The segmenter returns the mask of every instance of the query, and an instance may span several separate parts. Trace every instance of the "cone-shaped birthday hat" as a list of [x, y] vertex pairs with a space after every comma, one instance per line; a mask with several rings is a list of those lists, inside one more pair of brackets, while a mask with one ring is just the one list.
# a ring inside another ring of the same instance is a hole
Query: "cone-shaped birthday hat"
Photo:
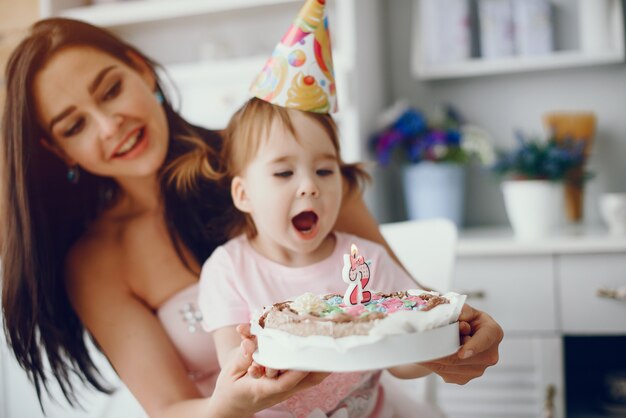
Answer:
[[253, 96], [279, 106], [318, 113], [331, 113], [337, 110], [336, 91], [327, 16], [325, 4], [327, 0], [307, 0], [296, 18], [276, 47], [260, 73], [253, 82], [250, 91]]

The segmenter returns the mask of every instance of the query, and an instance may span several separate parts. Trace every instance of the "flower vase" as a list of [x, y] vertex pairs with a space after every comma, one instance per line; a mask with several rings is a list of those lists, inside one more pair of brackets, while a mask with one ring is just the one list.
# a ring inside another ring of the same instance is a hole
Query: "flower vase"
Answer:
[[461, 227], [463, 222], [463, 213], [465, 189], [465, 166], [459, 164], [424, 161], [417, 164], [409, 165], [403, 168], [403, 183], [407, 213], [409, 219], [447, 218], [455, 223], [457, 227]]
[[554, 232], [562, 223], [564, 187], [563, 183], [544, 180], [510, 180], [502, 183], [502, 188], [506, 212], [516, 237], [522, 239], [535, 239], [544, 237]]

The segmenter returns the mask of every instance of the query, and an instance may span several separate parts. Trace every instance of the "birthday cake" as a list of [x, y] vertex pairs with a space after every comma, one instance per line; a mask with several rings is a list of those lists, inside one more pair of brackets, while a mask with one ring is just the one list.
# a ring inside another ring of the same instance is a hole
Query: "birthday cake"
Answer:
[[430, 360], [454, 353], [459, 347], [458, 320], [465, 296], [451, 292], [444, 295], [417, 289], [391, 293], [371, 292], [370, 301], [351, 305], [347, 299], [337, 294], [319, 296], [307, 292], [291, 300], [277, 303], [267, 308], [252, 321], [252, 331], [257, 337], [259, 347], [254, 359], [259, 363], [271, 368], [322, 371], [352, 371], [385, 368], [408, 363]]
[[[265, 311], [259, 319], [257, 324], [264, 329], [274, 329], [300, 336], [318, 335], [339, 338], [356, 335], [367, 335], [379, 333], [386, 334], [401, 333], [410, 330], [419, 332], [448, 324], [450, 319], [456, 320], [453, 306], [451, 300], [456, 303], [457, 295], [440, 296], [435, 292], [429, 292], [415, 289], [387, 294], [374, 292], [369, 302], [353, 305], [345, 305], [342, 295], [332, 294], [322, 296], [306, 293], [290, 301], [277, 303]], [[440, 305], [449, 305], [444, 315], [438, 310], [434, 316], [426, 315], [414, 315], [415, 312], [427, 312]]]

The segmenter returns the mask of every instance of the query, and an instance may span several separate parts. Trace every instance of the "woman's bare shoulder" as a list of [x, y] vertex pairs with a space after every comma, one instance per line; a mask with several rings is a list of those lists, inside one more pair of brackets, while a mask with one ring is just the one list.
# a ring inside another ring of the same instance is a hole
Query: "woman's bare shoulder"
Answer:
[[178, 288], [197, 279], [186, 268], [178, 256], [164, 221], [158, 214], [145, 214], [128, 218], [106, 217], [95, 222], [70, 250], [66, 262], [67, 284], [73, 297], [91, 298], [99, 292], [115, 290], [129, 292], [137, 296], [151, 306], [156, 306]]
[[124, 260], [124, 242], [129, 240], [124, 238], [127, 233], [124, 227], [111, 222], [98, 220], [91, 225], [87, 230], [71, 247], [65, 261], [65, 266], [67, 285], [71, 288], [81, 287], [87, 284], [92, 288], [97, 287], [101, 281], [116, 282], [123, 282]]

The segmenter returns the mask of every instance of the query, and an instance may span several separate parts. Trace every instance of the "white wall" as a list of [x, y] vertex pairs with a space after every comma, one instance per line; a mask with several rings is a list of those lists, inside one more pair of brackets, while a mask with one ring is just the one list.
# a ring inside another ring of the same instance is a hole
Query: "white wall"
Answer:
[[[513, 129], [520, 128], [532, 133], [543, 133], [541, 118], [545, 112], [555, 110], [594, 110], [598, 119], [598, 130], [590, 166], [597, 176], [587, 185], [585, 203], [585, 223], [600, 223], [597, 207], [597, 196], [604, 191], [626, 191], [626, 65], [618, 65], [502, 75], [421, 83], [410, 74], [410, 48], [412, 0], [385, 0], [386, 15], [380, 17], [387, 20], [387, 85], [390, 91], [389, 102], [405, 97], [413, 104], [425, 110], [441, 103], [451, 103], [457, 106], [466, 119], [489, 130], [499, 146], [513, 146]], [[491, 174], [472, 169], [468, 177], [468, 194], [466, 221], [467, 226], [507, 224], [498, 182]], [[559, 15], [561, 28], [556, 35], [562, 46], [576, 43], [571, 38], [576, 35], [569, 24], [577, 17], [570, 12]], [[396, 202], [384, 217], [389, 216], [395, 220], [403, 216], [403, 211]], [[390, 187], [397, 189], [398, 182], [392, 180]]]

